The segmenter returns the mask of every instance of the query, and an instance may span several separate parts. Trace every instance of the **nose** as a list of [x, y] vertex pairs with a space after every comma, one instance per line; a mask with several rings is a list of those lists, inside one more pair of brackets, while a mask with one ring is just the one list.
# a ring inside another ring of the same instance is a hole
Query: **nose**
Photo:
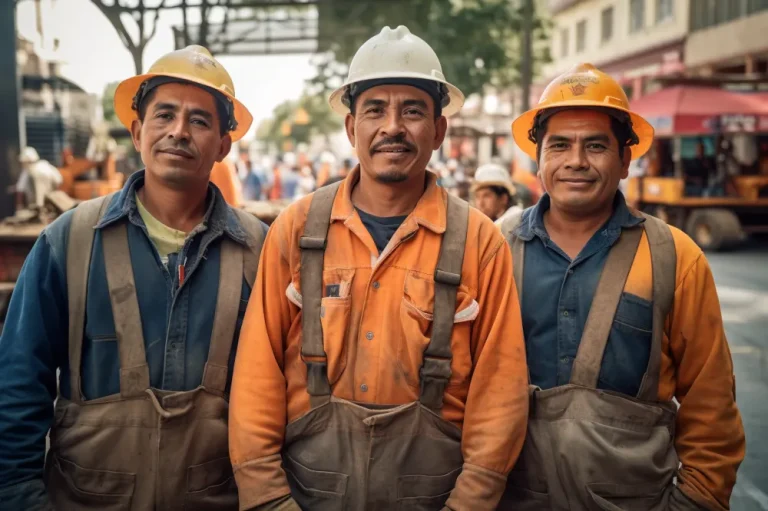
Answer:
[[384, 124], [381, 129], [381, 134], [387, 137], [397, 137], [405, 133], [402, 115], [397, 108], [389, 108], [387, 112]]
[[168, 137], [174, 139], [178, 141], [188, 141], [190, 137], [189, 131], [188, 124], [187, 120], [182, 116], [177, 116], [174, 121], [169, 130]]
[[579, 144], [572, 144], [564, 167], [573, 171], [584, 171], [588, 170], [589, 166], [585, 148]]

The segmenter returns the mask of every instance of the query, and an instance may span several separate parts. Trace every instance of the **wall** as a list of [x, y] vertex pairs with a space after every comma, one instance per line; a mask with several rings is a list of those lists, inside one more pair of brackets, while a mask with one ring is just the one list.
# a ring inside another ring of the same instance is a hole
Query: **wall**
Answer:
[[690, 67], [713, 63], [719, 63], [732, 58], [743, 58], [744, 54], [753, 53], [768, 54], [768, 37], [766, 37], [766, 30], [768, 26], [768, 10], [763, 12], [710, 28], [694, 32], [689, 35], [685, 47], [685, 63]]
[[[545, 78], [551, 78], [565, 71], [577, 62], [590, 62], [598, 66], [682, 39], [687, 33], [689, 21], [689, 1], [673, 0], [673, 17], [656, 24], [656, 0], [645, 0], [645, 27], [636, 32], [630, 34], [630, 0], [588, 0], [577, 4], [553, 16], [554, 25], [551, 50], [554, 62], [546, 67], [543, 74]], [[613, 37], [609, 41], [601, 42], [602, 25], [601, 20], [602, 11], [610, 6], [614, 7], [613, 20]], [[579, 21], [587, 19], [586, 42], [584, 51], [576, 54], [576, 27]], [[563, 57], [561, 51], [561, 28], [569, 28], [569, 50], [567, 56]]]

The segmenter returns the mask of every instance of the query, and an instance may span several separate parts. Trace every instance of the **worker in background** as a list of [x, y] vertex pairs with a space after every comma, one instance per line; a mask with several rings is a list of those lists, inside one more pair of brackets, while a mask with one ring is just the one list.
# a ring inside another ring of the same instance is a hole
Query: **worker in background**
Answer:
[[499, 226], [507, 218], [522, 212], [522, 208], [518, 205], [516, 190], [505, 168], [497, 164], [491, 163], [480, 166], [475, 173], [472, 185], [472, 192], [475, 206]]
[[487, 218], [436, 185], [436, 175], [425, 170], [431, 155], [444, 142], [448, 117], [460, 111], [463, 93], [445, 81], [438, 58], [428, 44], [401, 25], [394, 30], [387, 27], [364, 44], [353, 57], [347, 82], [330, 96], [332, 110], [345, 115], [346, 132], [361, 162], [343, 181], [322, 188], [288, 207], [272, 226], [266, 240], [260, 272], [241, 335], [232, 388], [230, 451], [243, 509], [265, 510], [334, 509], [378, 511], [416, 506], [420, 509], [494, 510], [523, 441], [528, 409], [525, 358], [517, 297], [511, 275], [511, 257], [499, 229]]
[[[232, 141], [244, 136], [253, 117], [235, 97], [231, 77], [203, 46], [191, 46], [162, 56], [146, 74], [124, 80], [115, 91], [115, 112], [130, 133], [147, 169], [133, 174], [119, 193], [79, 204], [45, 229], [25, 261], [12, 298], [0, 344], [0, 509], [12, 511], [39, 509], [73, 510], [238, 509], [238, 499], [228, 456], [227, 426], [228, 388], [239, 329], [253, 280], [266, 226], [251, 216], [229, 208], [218, 190], [209, 184], [210, 168], [228, 154]], [[46, 435], [50, 432], [50, 450], [46, 453]]]
[[61, 184], [63, 179], [59, 170], [47, 161], [40, 158], [37, 152], [33, 147], [28, 146], [23, 149], [19, 159], [22, 167], [22, 171], [16, 185], [16, 198], [17, 210], [27, 207], [43, 208], [46, 195], [56, 190]]
[[210, 183], [214, 185], [218, 188], [228, 205], [232, 207], [237, 208], [242, 205], [243, 199], [242, 185], [239, 179], [235, 165], [227, 156], [222, 160], [214, 163], [210, 173]]
[[712, 273], [703, 253], [687, 235], [655, 218], [630, 209], [618, 189], [619, 180], [627, 177], [630, 161], [643, 155], [652, 143], [654, 130], [646, 120], [632, 112], [621, 85], [590, 64], [578, 64], [548, 85], [536, 107], [517, 118], [511, 127], [515, 141], [536, 162], [546, 192], [536, 206], [506, 221], [502, 229], [508, 235], [521, 302], [527, 354], [533, 391], [528, 436], [519, 464], [513, 469], [502, 509], [589, 510], [593, 509], [694, 510], [727, 511], [738, 468], [745, 454], [744, 427], [736, 404], [733, 368]]

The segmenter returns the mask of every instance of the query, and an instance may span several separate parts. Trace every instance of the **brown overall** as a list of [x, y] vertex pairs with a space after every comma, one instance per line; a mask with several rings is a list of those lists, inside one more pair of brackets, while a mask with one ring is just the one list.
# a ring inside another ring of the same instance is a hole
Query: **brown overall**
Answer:
[[[598, 283], [574, 364], [569, 384], [546, 390], [531, 386], [531, 404], [526, 442], [516, 465], [509, 476], [507, 489], [498, 510], [580, 510], [643, 511], [698, 509], [672, 484], [679, 464], [674, 445], [675, 404], [658, 402], [658, 389], [665, 320], [673, 305], [675, 284], [676, 256], [674, 241], [668, 226], [656, 218], [646, 215], [643, 226], [623, 230], [618, 241], [611, 249]], [[614, 316], [644, 230], [647, 236], [652, 259], [653, 307], [652, 345], [649, 362], [638, 395], [634, 397], [597, 389], [597, 381]], [[523, 266], [525, 242], [511, 233], [520, 221], [518, 216], [508, 220], [502, 228], [511, 248], [518, 293], [522, 301]]]
[[50, 433], [51, 446], [47, 457], [45, 474], [48, 493], [54, 508], [60, 510], [238, 510], [238, 498], [228, 453], [228, 402], [225, 393], [229, 358], [238, 311], [243, 277], [252, 285], [263, 240], [263, 230], [256, 219], [237, 213], [250, 238], [250, 249], [244, 249], [226, 238], [222, 243], [219, 286], [210, 346], [201, 386], [191, 391], [173, 392], [151, 389], [125, 221], [102, 230], [103, 249], [120, 359], [120, 394], [84, 401], [81, 390], [81, 361], [87, 285], [94, 229], [109, 201], [109, 197], [85, 202], [75, 210], [68, 244], [67, 271], [69, 302], [69, 356], [71, 372], [71, 401], [59, 396], [56, 402], [54, 424]]
[[307, 385], [311, 407], [308, 413], [287, 425], [283, 455], [283, 466], [287, 474], [292, 496], [302, 509], [314, 511], [341, 510], [440, 510], [444, 505], [462, 468], [461, 430], [441, 418], [443, 394], [451, 375], [451, 337], [457, 289], [460, 282], [469, 213], [468, 204], [450, 196], [447, 205], [447, 225], [435, 274], [435, 303], [432, 333], [420, 373], [421, 389], [419, 401], [397, 406], [378, 406], [362, 405], [332, 396], [327, 374], [321, 322], [323, 311], [321, 307], [323, 263], [332, 206], [338, 186], [331, 186], [315, 191], [301, 241], [301, 288], [303, 297], [302, 355], [307, 367]]

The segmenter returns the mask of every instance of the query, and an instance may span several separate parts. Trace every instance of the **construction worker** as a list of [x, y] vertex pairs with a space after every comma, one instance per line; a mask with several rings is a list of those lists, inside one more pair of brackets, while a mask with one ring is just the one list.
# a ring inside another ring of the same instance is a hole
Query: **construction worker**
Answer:
[[361, 162], [343, 181], [326, 186], [287, 207], [272, 226], [266, 240], [257, 282], [244, 322], [233, 380], [230, 419], [230, 453], [243, 509], [268, 510], [331, 509], [364, 510], [418, 509], [493, 510], [498, 502], [523, 441], [528, 408], [527, 377], [518, 302], [511, 276], [511, 257], [500, 231], [488, 218], [436, 185], [436, 175], [425, 169], [433, 151], [440, 147], [447, 129], [446, 117], [457, 113], [464, 102], [462, 92], [445, 81], [438, 58], [428, 44], [403, 27], [386, 28], [362, 45], [353, 58], [346, 83], [330, 96], [330, 105], [345, 117], [346, 132]]
[[43, 208], [46, 195], [54, 191], [61, 184], [63, 179], [59, 170], [47, 161], [40, 158], [36, 150], [32, 146], [28, 146], [23, 149], [18, 161], [22, 164], [22, 172], [16, 184], [17, 202], [17, 209], [30, 208]]
[[500, 226], [504, 220], [510, 216], [521, 213], [522, 209], [518, 204], [516, 199], [517, 195], [516, 190], [506, 169], [500, 165], [492, 163], [480, 166], [476, 171], [471, 188], [474, 200], [474, 205], [483, 213]]
[[654, 130], [646, 120], [632, 112], [621, 85], [590, 64], [578, 64], [548, 85], [536, 107], [517, 118], [511, 126], [515, 141], [537, 164], [545, 192], [538, 204], [503, 224], [513, 254], [515, 278], [521, 302], [532, 394], [527, 440], [500, 509], [589, 510], [593, 509], [692, 510], [727, 511], [736, 473], [745, 453], [745, 435], [735, 396], [733, 368], [712, 273], [703, 253], [687, 235], [655, 218], [630, 209], [618, 189], [619, 180], [627, 177], [630, 161], [643, 155], [652, 143]]
[[[82, 203], [46, 228], [27, 257], [11, 301], [0, 347], [0, 510], [43, 509], [70, 510], [238, 509], [238, 499], [229, 461], [227, 434], [228, 388], [237, 337], [255, 273], [266, 227], [259, 220], [228, 207], [219, 191], [208, 183], [211, 167], [229, 153], [232, 141], [243, 137], [253, 119], [235, 95], [231, 77], [204, 47], [192, 46], [162, 56], [147, 73], [124, 80], [115, 91], [115, 112], [131, 134], [147, 168], [132, 175], [118, 194]], [[50, 432], [50, 450], [46, 453], [46, 435]], [[61, 372], [57, 397], [57, 369]]]

